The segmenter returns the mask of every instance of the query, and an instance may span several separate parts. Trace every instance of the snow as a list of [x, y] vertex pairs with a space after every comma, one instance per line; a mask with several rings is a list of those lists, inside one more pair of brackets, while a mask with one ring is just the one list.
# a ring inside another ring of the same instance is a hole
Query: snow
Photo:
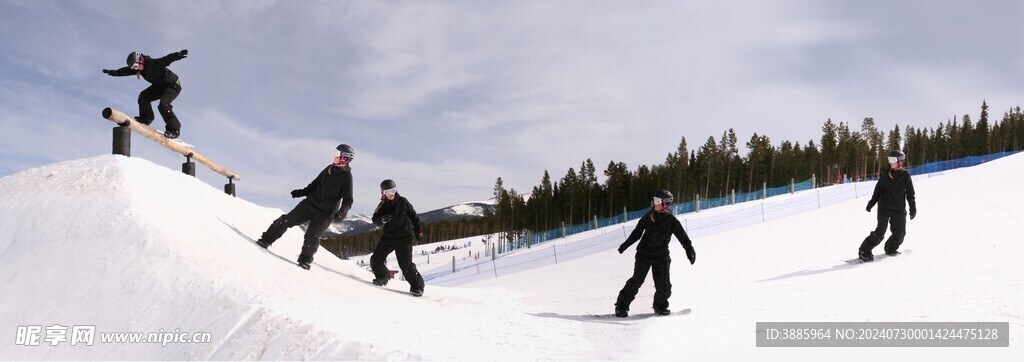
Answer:
[[[611, 313], [617, 292], [632, 271], [632, 250], [623, 256], [611, 249], [573, 260], [454, 287], [427, 286], [424, 298], [409, 297], [407, 283], [396, 279], [386, 288], [372, 287], [370, 272], [321, 249], [310, 272], [294, 266], [303, 239], [300, 228], [293, 228], [267, 252], [252, 243], [282, 211], [254, 205], [180, 173], [138, 158], [102, 156], [44, 166], [0, 179], [0, 341], [0, 355], [5, 359], [236, 359], [622, 360], [720, 359], [730, 357], [776, 360], [862, 360], [865, 353], [876, 358], [1010, 360], [1024, 353], [1024, 248], [1021, 180], [1024, 156], [1020, 154], [938, 177], [915, 178], [920, 215], [909, 223], [905, 247], [913, 253], [883, 262], [854, 266], [845, 264], [874, 223], [874, 215], [864, 211], [865, 197], [774, 220], [693, 238], [698, 257], [696, 265], [688, 265], [677, 242], [672, 248], [673, 309], [693, 308], [692, 315], [628, 320], [589, 318], [588, 313]], [[754, 347], [754, 323], [761, 321], [985, 321], [1010, 322], [1010, 348], [799, 349]], [[175, 330], [212, 333], [212, 344], [96, 344], [92, 346], [15, 346], [17, 325], [95, 325], [98, 332]], [[633, 313], [647, 312], [654, 290], [648, 279], [631, 308]], [[473, 246], [432, 257], [449, 260], [481, 248], [478, 237], [441, 244], [460, 246], [471, 239]], [[422, 272], [438, 265], [423, 263], [426, 256], [415, 256]], [[597, 231], [570, 236], [565, 242], [593, 236]]]
[[456, 205], [449, 208], [451, 214], [458, 215], [469, 215], [482, 216], [484, 211], [482, 207], [471, 205], [464, 204], [460, 205]]

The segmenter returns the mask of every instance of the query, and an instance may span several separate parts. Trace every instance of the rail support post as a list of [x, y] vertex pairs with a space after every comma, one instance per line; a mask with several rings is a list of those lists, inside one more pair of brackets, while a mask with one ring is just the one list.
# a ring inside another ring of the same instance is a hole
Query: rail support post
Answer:
[[131, 157], [130, 153], [131, 145], [131, 130], [128, 124], [121, 124], [118, 126], [113, 128], [113, 135], [112, 154], [123, 155], [127, 157]]
[[185, 156], [187, 161], [182, 164], [182, 173], [195, 177], [196, 168], [195, 163], [191, 159], [192, 155], [191, 153]]

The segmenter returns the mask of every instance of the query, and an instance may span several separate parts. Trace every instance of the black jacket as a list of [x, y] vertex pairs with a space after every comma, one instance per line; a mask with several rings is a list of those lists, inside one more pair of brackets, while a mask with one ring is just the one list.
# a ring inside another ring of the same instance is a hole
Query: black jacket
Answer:
[[[394, 200], [383, 199], [376, 209], [372, 217], [372, 222], [376, 225], [381, 227], [382, 233], [382, 238], [390, 241], [409, 242], [417, 238], [421, 231], [420, 220], [410, 202], [405, 198], [400, 195], [396, 195]], [[386, 223], [384, 219], [388, 219]]]
[[306, 200], [312, 203], [317, 209], [337, 215], [344, 219], [353, 202], [352, 193], [352, 179], [351, 168], [348, 166], [337, 167], [332, 164], [328, 166], [306, 187], [302, 190], [306, 196]]
[[672, 235], [676, 236], [686, 251], [688, 256], [695, 254], [691, 241], [677, 218], [669, 212], [656, 212], [652, 209], [642, 217], [634, 230], [620, 247], [620, 250], [627, 248], [639, 239], [640, 243], [637, 247], [637, 256], [649, 259], [663, 258], [669, 256], [669, 243]]
[[145, 61], [144, 66], [141, 72], [134, 70], [126, 66], [108, 73], [112, 76], [130, 76], [139, 73], [147, 81], [153, 84], [160, 84], [173, 85], [177, 83], [179, 79], [177, 75], [169, 69], [167, 67], [173, 62], [184, 58], [177, 51], [162, 58], [154, 59], [148, 56], [144, 55]]
[[883, 172], [877, 182], [871, 199], [869, 200], [868, 207], [871, 208], [877, 203], [880, 209], [900, 211], [905, 211], [908, 202], [910, 214], [916, 215], [916, 208], [915, 193], [910, 173], [902, 169], [893, 171]]

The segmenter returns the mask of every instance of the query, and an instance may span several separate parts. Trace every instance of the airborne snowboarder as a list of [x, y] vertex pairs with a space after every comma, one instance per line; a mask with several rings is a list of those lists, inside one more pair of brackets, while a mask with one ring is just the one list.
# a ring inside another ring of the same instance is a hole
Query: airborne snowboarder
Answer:
[[172, 62], [186, 58], [189, 50], [182, 50], [160, 58], [156, 59], [137, 51], [130, 53], [126, 59], [127, 66], [116, 70], [102, 69], [103, 73], [115, 77], [135, 75], [147, 81], [152, 84], [142, 91], [138, 96], [139, 114], [134, 120], [146, 125], [153, 123], [154, 117], [151, 102], [159, 100], [158, 109], [166, 125], [164, 136], [170, 139], [176, 139], [180, 134], [181, 125], [173, 111], [171, 104], [180, 93], [182, 89], [179, 78], [174, 72], [167, 68]]
[[892, 150], [888, 155], [889, 170], [881, 175], [875, 186], [873, 194], [867, 205], [866, 210], [870, 212], [874, 205], [878, 204], [877, 225], [875, 230], [871, 231], [861, 244], [858, 255], [861, 260], [867, 262], [874, 260], [872, 249], [881, 243], [888, 224], [892, 225], [892, 233], [884, 245], [884, 250], [886, 254], [891, 256], [899, 254], [898, 250], [903, 241], [906, 231], [907, 204], [909, 204], [909, 216], [912, 221], [917, 213], [914, 189], [910, 173], [903, 169], [906, 157], [900, 150]]
[[630, 305], [647, 276], [649, 270], [653, 270], [653, 275], [656, 291], [654, 296], [653, 309], [657, 315], [670, 315], [668, 299], [671, 295], [669, 244], [674, 234], [685, 250], [688, 259], [692, 266], [695, 262], [696, 255], [689, 238], [678, 219], [669, 210], [669, 206], [673, 200], [673, 195], [667, 190], [660, 190], [654, 194], [652, 209], [641, 218], [633, 231], [618, 249], [620, 255], [639, 239], [635, 258], [634, 273], [619, 293], [615, 307], [615, 317], [627, 317]]

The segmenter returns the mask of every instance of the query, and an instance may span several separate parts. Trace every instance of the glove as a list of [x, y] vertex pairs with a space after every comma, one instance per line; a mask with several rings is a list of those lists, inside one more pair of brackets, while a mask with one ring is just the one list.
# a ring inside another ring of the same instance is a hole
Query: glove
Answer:
[[389, 215], [385, 215], [381, 216], [381, 221], [383, 224], [387, 224], [391, 219], [391, 216]]
[[623, 254], [626, 249], [627, 251], [628, 245], [624, 243], [623, 244], [622, 243], [618, 249], [618, 252], [621, 254]]
[[308, 191], [304, 189], [297, 189], [292, 191], [291, 190], [291, 195], [294, 199], [295, 198], [303, 197], [308, 195]]
[[695, 250], [692, 249], [692, 248], [686, 250], [687, 258], [689, 261], [692, 266], [695, 262], [696, 257]]
[[349, 207], [341, 206], [334, 214], [332, 218], [335, 222], [340, 222], [344, 220], [347, 216], [348, 210], [349, 212]]
[[188, 55], [188, 50], [186, 49], [184, 49], [180, 51], [179, 54], [181, 58], [186, 58]]
[[916, 210], [915, 212], [911, 212], [909, 215], [910, 219], [913, 220], [916, 216]]
[[874, 203], [869, 202], [866, 208], [867, 212], [871, 212], [872, 207], [873, 209]]
[[113, 71], [114, 70], [104, 69], [103, 68], [102, 73], [109, 75], [112, 75]]

